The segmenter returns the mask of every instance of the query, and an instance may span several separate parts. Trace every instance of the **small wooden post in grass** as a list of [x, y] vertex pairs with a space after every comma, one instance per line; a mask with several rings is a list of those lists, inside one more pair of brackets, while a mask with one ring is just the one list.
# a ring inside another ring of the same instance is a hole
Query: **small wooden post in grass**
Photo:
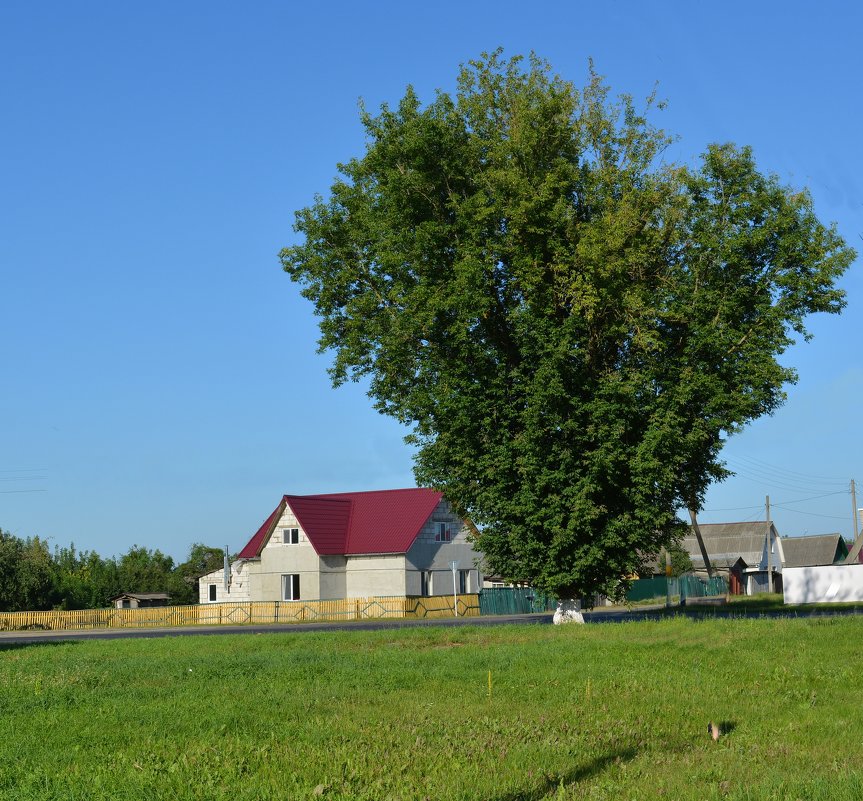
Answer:
[[459, 564], [458, 560], [454, 560], [450, 562], [450, 566], [452, 571], [453, 579], [454, 610], [454, 616], [458, 618], [457, 599], [457, 592], [456, 575]]
[[672, 571], [671, 556], [669, 551], [667, 548], [663, 548], [665, 556], [665, 566], [666, 588], [666, 608], [671, 608], [671, 590], [670, 583], [672, 575]]

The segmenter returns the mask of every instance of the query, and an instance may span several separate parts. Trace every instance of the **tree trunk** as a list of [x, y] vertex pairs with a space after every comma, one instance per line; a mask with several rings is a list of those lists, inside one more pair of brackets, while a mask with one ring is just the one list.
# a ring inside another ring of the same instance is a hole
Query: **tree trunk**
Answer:
[[557, 608], [553, 620], [554, 624], [558, 625], [566, 623], [584, 623], [584, 619], [581, 610], [581, 602], [577, 600], [568, 599], [570, 600], [559, 600]]

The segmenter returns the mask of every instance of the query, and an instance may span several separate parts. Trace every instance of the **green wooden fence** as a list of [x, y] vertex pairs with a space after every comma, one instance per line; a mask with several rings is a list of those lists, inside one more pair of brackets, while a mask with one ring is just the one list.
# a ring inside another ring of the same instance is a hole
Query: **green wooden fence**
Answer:
[[681, 602], [687, 598], [706, 597], [725, 595], [728, 593], [728, 583], [724, 577], [715, 577], [708, 579], [703, 579], [697, 576], [691, 575], [683, 575], [677, 578], [680, 590]]
[[679, 596], [681, 603], [688, 598], [708, 597], [728, 594], [728, 583], [724, 577], [714, 577], [710, 579], [704, 579], [694, 575], [685, 574], [676, 578], [655, 577], [646, 579], [639, 579], [633, 582], [626, 596], [626, 600], [631, 603], [657, 598], [662, 599], [667, 598], [667, 593], [674, 597]]
[[513, 587], [496, 587], [482, 589], [479, 596], [480, 615], [524, 614], [554, 610], [558, 601], [531, 588]]
[[[643, 601], [656, 598], [665, 598], [669, 581], [666, 577], [654, 577], [652, 578], [638, 579], [633, 581], [626, 595], [626, 600], [631, 603]], [[675, 579], [671, 579], [671, 595], [678, 595], [677, 582]]]

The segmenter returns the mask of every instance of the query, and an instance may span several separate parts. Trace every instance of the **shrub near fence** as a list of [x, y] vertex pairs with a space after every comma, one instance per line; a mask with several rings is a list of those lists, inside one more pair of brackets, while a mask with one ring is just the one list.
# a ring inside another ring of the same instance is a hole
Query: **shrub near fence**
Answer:
[[[199, 625], [229, 625], [344, 621], [368, 619], [453, 618], [453, 596], [434, 596], [430, 597], [378, 597], [358, 599], [279, 602], [216, 603], [191, 606], [152, 607], [133, 609], [115, 609], [0, 613], [0, 630], [75, 630], [109, 628], [148, 628]], [[476, 594], [458, 596], [458, 616], [479, 616], [479, 600]]]

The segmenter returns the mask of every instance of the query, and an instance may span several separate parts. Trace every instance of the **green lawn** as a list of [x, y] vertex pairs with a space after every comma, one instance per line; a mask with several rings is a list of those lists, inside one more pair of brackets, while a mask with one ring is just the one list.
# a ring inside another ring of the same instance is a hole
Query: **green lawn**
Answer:
[[664, 607], [666, 600], [665, 595], [624, 604], [618, 607], [601, 607], [594, 611], [627, 610], [637, 612], [648, 608], [660, 615], [674, 617], [684, 612], [689, 615], [693, 614], [726, 616], [730, 614], [736, 616], [753, 616], [777, 614], [792, 616], [813, 613], [823, 614], [840, 612], [847, 613], [856, 610], [863, 612], [863, 603], [856, 602], [797, 604], [786, 605], [782, 594], [772, 594], [762, 593], [751, 596], [739, 595], [727, 596], [727, 602], [714, 605], [711, 599], [690, 598], [684, 607], [679, 606], [679, 596], [673, 596], [671, 608], [663, 609], [654, 607]]
[[[0, 708], [5, 736], [0, 741], [0, 799], [124, 799], [146, 801], [165, 799], [339, 799], [657, 799], [863, 799], [863, 709], [856, 692], [863, 665], [863, 620], [854, 618], [812, 620], [689, 620], [561, 627], [535, 626], [194, 637], [167, 639], [77, 642], [0, 648]], [[707, 720], [725, 721], [728, 734], [715, 743], [707, 736]]]

